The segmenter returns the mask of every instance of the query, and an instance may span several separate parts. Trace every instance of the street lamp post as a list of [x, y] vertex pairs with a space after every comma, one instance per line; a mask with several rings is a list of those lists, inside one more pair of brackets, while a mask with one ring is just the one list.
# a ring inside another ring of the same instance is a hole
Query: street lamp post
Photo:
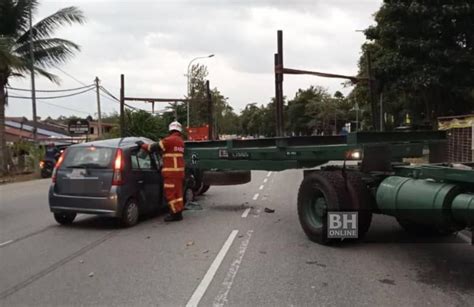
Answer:
[[[190, 71], [191, 65], [195, 60], [209, 58], [214, 57], [214, 54], [211, 54], [207, 56], [202, 56], [194, 58], [189, 62], [187, 69], [187, 91], [188, 99], [189, 99], [190, 95], [191, 95], [190, 80]], [[190, 124], [190, 104], [189, 100], [187, 102], [187, 128], [189, 128]]]

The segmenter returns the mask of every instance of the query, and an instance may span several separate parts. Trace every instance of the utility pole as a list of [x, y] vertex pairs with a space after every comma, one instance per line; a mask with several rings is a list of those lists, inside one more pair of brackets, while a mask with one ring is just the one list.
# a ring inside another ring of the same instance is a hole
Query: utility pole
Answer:
[[125, 112], [124, 107], [125, 103], [124, 86], [124, 76], [122, 73], [120, 79], [121, 83], [120, 90], [120, 133], [121, 137], [125, 137]]
[[377, 109], [376, 102], [374, 94], [375, 94], [374, 89], [374, 82], [372, 72], [372, 68], [371, 55], [369, 50], [366, 51], [367, 64], [368, 86], [368, 91], [371, 108], [372, 116], [372, 124], [373, 128], [376, 132], [379, 128], [377, 122], [378, 122]]
[[34, 63], [35, 57], [34, 59], [33, 44], [33, 37], [32, 14], [32, 4], [30, 4], [29, 11], [29, 29], [30, 33], [29, 38], [29, 45], [30, 49], [29, 51], [31, 64], [30, 62], [31, 78], [31, 95], [32, 99], [33, 131], [33, 136], [34, 142], [36, 145], [38, 140], [37, 135], [37, 120], [36, 99], [35, 82], [34, 67]]
[[383, 92], [381, 92], [380, 95], [380, 126], [380, 131], [384, 132], [384, 120], [383, 103]]
[[275, 108], [276, 130], [276, 136], [283, 136], [284, 132], [283, 111], [283, 49], [283, 32], [280, 30], [278, 30], [277, 35], [277, 52], [274, 56], [275, 72]]
[[355, 106], [356, 114], [356, 133], [359, 129], [359, 106], [357, 101]]
[[212, 97], [210, 87], [210, 83], [208, 79], [206, 82], [206, 89], [207, 103], [208, 123], [209, 128], [208, 133], [208, 140], [212, 140], [214, 139], [213, 126], [213, 108]]
[[95, 78], [96, 91], [97, 101], [98, 119], [98, 137], [100, 138], [102, 135], [102, 121], [101, 114], [100, 95], [100, 87], [99, 83], [100, 81], [98, 77]]

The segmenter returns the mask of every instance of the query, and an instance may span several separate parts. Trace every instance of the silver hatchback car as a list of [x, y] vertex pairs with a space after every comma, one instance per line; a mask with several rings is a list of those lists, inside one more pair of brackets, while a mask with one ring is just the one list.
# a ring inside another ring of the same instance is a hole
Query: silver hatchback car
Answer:
[[139, 149], [135, 142], [140, 141], [147, 143], [153, 142], [145, 138], [128, 137], [91, 142], [69, 146], [57, 163], [52, 178], [52, 182], [49, 192], [49, 206], [57, 222], [61, 224], [71, 224], [78, 213], [92, 214], [108, 216], [119, 218], [124, 226], [128, 227], [136, 224], [140, 214], [167, 207], [163, 197], [163, 182], [160, 170], [160, 160], [153, 155], [147, 154], [138, 154]]

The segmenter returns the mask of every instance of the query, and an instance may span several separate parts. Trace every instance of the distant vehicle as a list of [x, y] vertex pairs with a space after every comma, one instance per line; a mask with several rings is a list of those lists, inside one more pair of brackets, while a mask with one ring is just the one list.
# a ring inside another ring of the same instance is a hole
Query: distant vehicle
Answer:
[[39, 164], [41, 177], [44, 178], [51, 178], [56, 163], [61, 155], [64, 151], [69, 145], [61, 145], [57, 146], [53, 144], [50, 144], [46, 149], [45, 154], [42, 160], [40, 160]]
[[105, 140], [73, 145], [66, 150], [57, 163], [52, 176], [52, 184], [49, 191], [49, 206], [57, 222], [61, 224], [71, 224], [78, 213], [93, 214], [119, 218], [124, 227], [135, 226], [141, 214], [165, 208], [166, 204], [163, 197], [163, 179], [160, 171], [161, 165], [160, 160], [153, 155], [140, 153], [135, 142], [140, 141], [147, 143], [153, 142], [145, 138], [130, 137]]

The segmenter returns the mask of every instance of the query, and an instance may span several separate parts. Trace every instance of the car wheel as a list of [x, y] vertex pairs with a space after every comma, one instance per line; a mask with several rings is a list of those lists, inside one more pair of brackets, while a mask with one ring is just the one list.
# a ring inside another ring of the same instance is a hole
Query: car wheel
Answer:
[[210, 186], [211, 185], [203, 184], [202, 184], [199, 190], [198, 189], [197, 195], [202, 195], [204, 194], [209, 190]]
[[134, 199], [129, 199], [123, 209], [121, 220], [121, 223], [123, 227], [131, 227], [137, 224], [138, 223], [139, 213], [139, 209], [137, 201]]
[[75, 219], [76, 215], [75, 213], [54, 213], [54, 217], [57, 222], [62, 225], [67, 225], [73, 223], [74, 219]]

